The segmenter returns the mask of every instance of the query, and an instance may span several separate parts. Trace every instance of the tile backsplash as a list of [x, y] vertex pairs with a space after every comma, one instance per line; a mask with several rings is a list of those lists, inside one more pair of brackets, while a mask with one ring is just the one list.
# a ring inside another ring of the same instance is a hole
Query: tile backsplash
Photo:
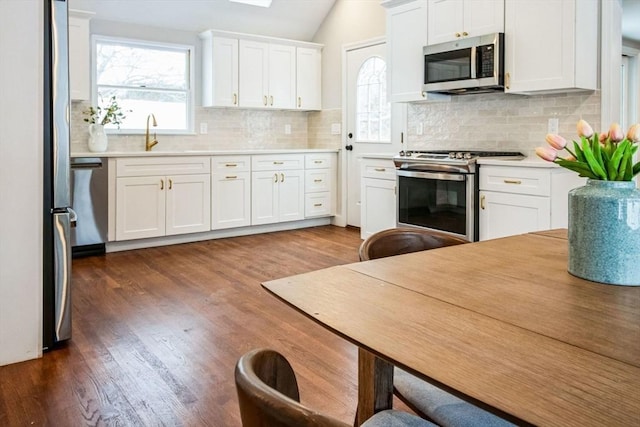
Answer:
[[[409, 105], [407, 124], [407, 148], [414, 150], [437, 149], [465, 149], [518, 150], [530, 154], [536, 147], [544, 144], [550, 118], [557, 118], [559, 122], [559, 133], [568, 139], [576, 139], [575, 125], [580, 118], [587, 120], [595, 130], [600, 130], [600, 92], [576, 92], [562, 94], [529, 96], [505, 94], [464, 95], [451, 97], [449, 101], [441, 101]], [[421, 123], [423, 131], [421, 135], [416, 134]]]
[[[529, 96], [498, 94], [455, 96], [448, 100], [408, 105], [406, 148], [412, 150], [439, 149], [465, 149], [518, 150], [530, 155], [535, 147], [544, 144], [549, 118], [557, 118], [559, 122], [559, 133], [569, 139], [575, 139], [575, 123], [581, 118], [587, 120], [595, 130], [600, 130], [600, 92], [577, 92], [560, 94]], [[195, 107], [195, 127], [198, 132], [201, 123], [207, 123], [208, 134], [172, 135], [158, 135], [159, 144], [153, 149], [158, 151], [203, 150], [341, 148], [341, 133], [333, 134], [331, 128], [333, 124], [342, 126], [342, 112], [341, 108], [312, 112], [224, 109]], [[88, 127], [81, 112], [88, 107], [89, 103], [74, 101], [72, 105], [71, 132], [73, 153], [87, 151]], [[109, 134], [109, 151], [144, 151], [144, 134]], [[290, 125], [291, 134], [285, 133], [285, 125]], [[421, 124], [422, 135], [416, 134]]]
[[[278, 111], [222, 109], [195, 107], [195, 131], [199, 131], [201, 122], [207, 124], [207, 134], [171, 135], [158, 134], [157, 138], [160, 143], [153, 149], [158, 151], [191, 150], [268, 149], [288, 149], [309, 148], [312, 139], [327, 139], [319, 135], [321, 130], [314, 128], [314, 138], [309, 138], [309, 114], [322, 114], [292, 111]], [[87, 141], [89, 136], [87, 123], [83, 121], [82, 111], [88, 107], [90, 103], [74, 101], [72, 105], [71, 126], [71, 146], [72, 152], [86, 151]], [[144, 151], [144, 134], [122, 134], [114, 133], [109, 135], [109, 151]], [[290, 134], [285, 133], [285, 125], [290, 125]], [[334, 148], [325, 145], [318, 148]], [[329, 134], [330, 126], [324, 131]]]

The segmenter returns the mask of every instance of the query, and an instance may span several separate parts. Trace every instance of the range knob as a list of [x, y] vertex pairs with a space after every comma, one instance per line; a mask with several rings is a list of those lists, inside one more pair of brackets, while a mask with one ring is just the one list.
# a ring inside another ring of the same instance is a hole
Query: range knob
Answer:
[[464, 153], [464, 158], [467, 159], [471, 159], [472, 157], [472, 153], [468, 152], [466, 153]]
[[402, 150], [399, 152], [399, 156], [403, 157], [405, 156], [405, 152], [406, 151]]
[[409, 157], [410, 156], [412, 156], [412, 151], [406, 151], [405, 155]]
[[457, 152], [456, 154], [456, 158], [458, 159], [462, 159], [464, 155], [462, 152]]
[[454, 152], [449, 152], [449, 158], [454, 159], [456, 158], [456, 153]]

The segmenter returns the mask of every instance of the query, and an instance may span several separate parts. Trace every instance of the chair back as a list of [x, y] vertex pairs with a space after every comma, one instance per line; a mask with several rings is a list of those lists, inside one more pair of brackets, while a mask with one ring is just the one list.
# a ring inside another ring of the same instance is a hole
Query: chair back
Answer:
[[380, 231], [368, 237], [361, 245], [359, 249], [359, 256], [361, 261], [369, 260], [414, 252], [432, 249], [466, 243], [470, 243], [467, 240], [444, 233], [423, 229], [416, 228], [400, 227]]
[[299, 391], [295, 374], [291, 366], [284, 356], [275, 351], [267, 349], [257, 349], [247, 353], [240, 358], [236, 365], [235, 372], [235, 379], [243, 427], [349, 427], [349, 425], [330, 417], [318, 413], [300, 404]]

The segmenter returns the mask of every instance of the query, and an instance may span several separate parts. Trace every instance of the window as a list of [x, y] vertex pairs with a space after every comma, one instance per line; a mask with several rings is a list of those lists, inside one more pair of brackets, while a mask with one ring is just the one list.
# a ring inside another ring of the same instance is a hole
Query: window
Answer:
[[386, 95], [387, 91], [386, 82], [386, 64], [384, 60], [378, 57], [371, 57], [364, 62], [359, 70], [357, 78], [356, 107], [356, 116], [358, 141], [369, 142], [391, 142], [390, 137], [390, 105], [387, 101]]
[[[125, 132], [139, 133], [145, 130], [148, 114], [155, 114], [158, 126], [153, 130], [159, 133], [189, 133], [193, 131], [192, 108], [193, 101], [192, 84], [193, 47], [103, 37], [97, 36], [94, 40], [94, 94], [98, 95], [94, 104], [101, 105], [115, 95], [121, 107], [126, 111], [126, 118], [120, 127]], [[116, 129], [114, 125], [107, 125], [107, 129]]]

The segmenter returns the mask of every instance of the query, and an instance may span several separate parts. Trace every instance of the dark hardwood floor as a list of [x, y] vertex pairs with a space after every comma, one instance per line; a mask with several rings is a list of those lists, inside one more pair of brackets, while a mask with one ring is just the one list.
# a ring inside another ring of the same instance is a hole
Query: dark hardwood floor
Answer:
[[73, 339], [64, 347], [45, 354], [43, 358], [0, 368], [0, 426], [96, 426], [101, 425], [134, 426], [178, 425], [241, 426], [232, 371], [237, 359], [248, 350], [259, 347], [270, 347], [283, 353], [291, 362], [298, 376], [302, 403], [349, 423], [353, 421], [357, 399], [357, 349], [282, 303], [261, 288], [260, 282], [335, 265], [358, 261], [359, 230], [326, 226], [314, 228], [115, 253], [73, 261]]

